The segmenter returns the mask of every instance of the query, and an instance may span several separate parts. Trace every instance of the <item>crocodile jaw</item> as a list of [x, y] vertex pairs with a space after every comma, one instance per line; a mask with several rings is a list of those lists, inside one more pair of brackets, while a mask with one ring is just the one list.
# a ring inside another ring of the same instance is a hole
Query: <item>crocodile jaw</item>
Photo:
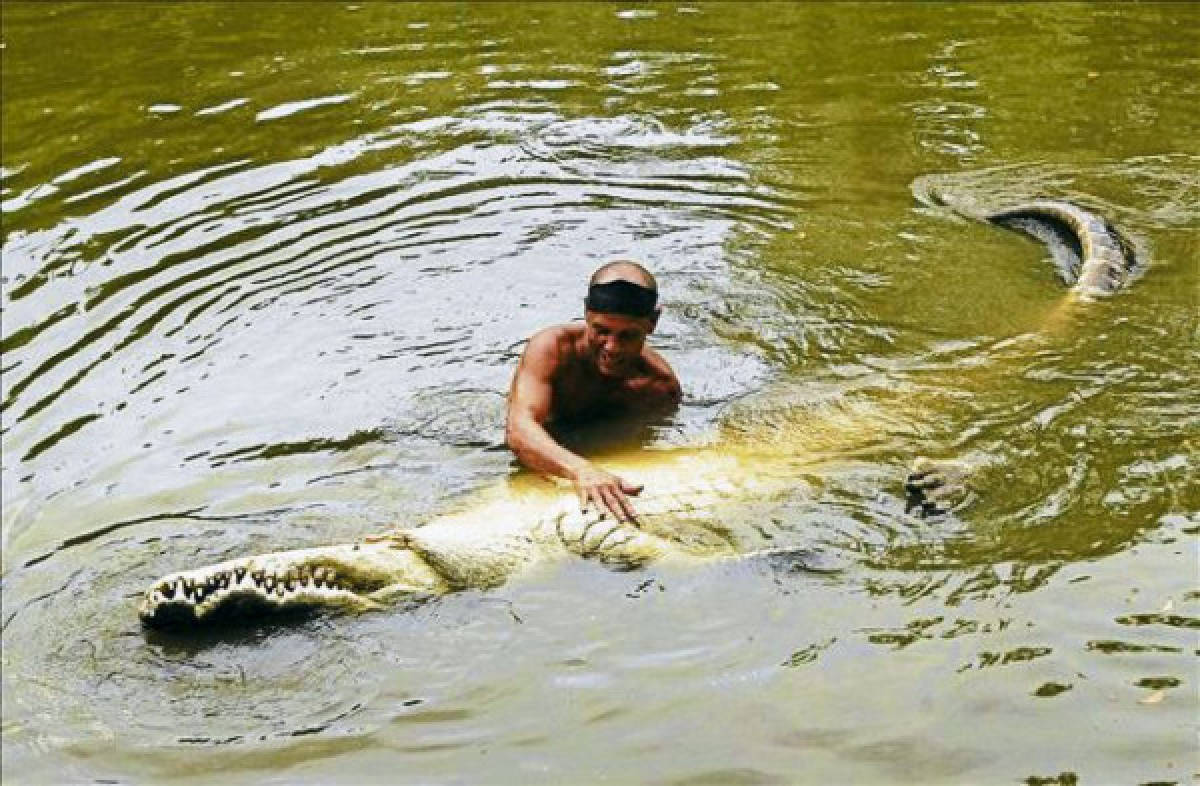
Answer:
[[323, 608], [356, 611], [382, 609], [386, 601], [405, 595], [439, 594], [448, 590], [445, 582], [431, 567], [409, 549], [403, 534], [373, 539], [367, 542], [281, 552], [226, 561], [199, 569], [168, 574], [144, 593], [137, 610], [143, 623], [151, 627], [187, 627], [217, 619]]

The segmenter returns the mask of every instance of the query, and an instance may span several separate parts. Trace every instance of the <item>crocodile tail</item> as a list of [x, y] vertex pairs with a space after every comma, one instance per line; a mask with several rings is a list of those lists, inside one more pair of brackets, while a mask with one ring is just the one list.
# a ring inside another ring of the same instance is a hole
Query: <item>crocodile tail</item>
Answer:
[[1073, 293], [1084, 299], [1110, 295], [1124, 286], [1137, 266], [1137, 259], [1131, 243], [1106, 219], [1070, 202], [1055, 200], [1033, 200], [987, 214], [986, 219], [992, 223], [1029, 234], [1046, 243], [1057, 258], [1064, 247], [1069, 250], [1068, 263], [1060, 265], [1063, 276]]

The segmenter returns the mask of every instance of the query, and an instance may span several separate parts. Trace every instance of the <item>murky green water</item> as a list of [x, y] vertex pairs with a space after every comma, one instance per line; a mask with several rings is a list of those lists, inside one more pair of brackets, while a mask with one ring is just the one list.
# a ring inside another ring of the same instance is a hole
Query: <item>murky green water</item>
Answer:
[[[1191, 783], [1200, 768], [1196, 749], [1200, 391], [1196, 359], [1200, 245], [1200, 14], [1196, 5], [923, 5], [6, 4], [3, 9], [3, 773], [5, 782], [820, 783]], [[406, 611], [185, 639], [144, 634], [133, 613], [136, 593], [162, 572], [240, 554], [331, 542], [432, 517], [452, 499], [516, 472], [500, 443], [503, 394], [524, 338], [537, 327], [577, 317], [586, 274], [613, 256], [638, 256], [659, 272], [667, 309], [656, 340], [686, 383], [685, 407], [643, 439], [648, 449], [718, 442], [730, 433], [787, 441], [790, 429], [815, 428], [813, 401], [850, 397], [896, 405], [896, 425], [796, 481], [799, 491], [770, 523], [838, 569], [821, 573], [765, 561], [615, 574], [586, 561], [554, 566], [495, 591], [462, 593]], [[909, 183], [926, 172], [958, 173], [978, 193], [1064, 195], [1103, 213], [1135, 239], [1148, 265], [1127, 292], [1064, 314], [1063, 288], [1042, 248], [1022, 237], [917, 207]], [[977, 502], [958, 517], [919, 519], [905, 513], [900, 480], [916, 454], [968, 457], [980, 465]]]

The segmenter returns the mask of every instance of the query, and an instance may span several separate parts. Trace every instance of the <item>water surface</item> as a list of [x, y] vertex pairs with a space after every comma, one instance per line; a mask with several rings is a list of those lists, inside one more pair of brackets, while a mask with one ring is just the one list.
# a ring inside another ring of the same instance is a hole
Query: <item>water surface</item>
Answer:
[[[1195, 358], [1200, 216], [1200, 15], [1192, 5], [385, 4], [5, 4], [3, 17], [2, 326], [4, 781], [581, 783], [1192, 782], [1196, 761], [1200, 389]], [[797, 492], [762, 525], [820, 558], [614, 573], [588, 562], [552, 565], [517, 583], [382, 614], [185, 638], [143, 633], [133, 612], [137, 593], [162, 572], [252, 552], [328, 543], [423, 520], [518, 471], [501, 445], [504, 392], [525, 337], [541, 326], [578, 318], [584, 280], [599, 263], [620, 255], [641, 258], [658, 273], [666, 310], [654, 339], [685, 382], [682, 411], [616, 447], [660, 450], [820, 432], [829, 401], [863, 401], [890, 415], [851, 448], [797, 469]], [[1064, 289], [1044, 249], [1021, 236], [920, 207], [909, 184], [939, 171], [982, 197], [1065, 196], [1104, 214], [1133, 239], [1146, 263], [1129, 290], [1080, 310], [1062, 310]], [[923, 520], [906, 513], [901, 480], [914, 455], [967, 458], [979, 466], [976, 501], [957, 516]]]

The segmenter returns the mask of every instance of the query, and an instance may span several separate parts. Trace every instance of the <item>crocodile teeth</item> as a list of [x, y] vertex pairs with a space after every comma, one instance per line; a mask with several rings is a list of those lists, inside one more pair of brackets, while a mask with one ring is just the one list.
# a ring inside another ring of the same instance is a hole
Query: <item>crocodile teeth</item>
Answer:
[[241, 582], [245, 576], [247, 571], [244, 567], [235, 568], [234, 572], [237, 582]]

